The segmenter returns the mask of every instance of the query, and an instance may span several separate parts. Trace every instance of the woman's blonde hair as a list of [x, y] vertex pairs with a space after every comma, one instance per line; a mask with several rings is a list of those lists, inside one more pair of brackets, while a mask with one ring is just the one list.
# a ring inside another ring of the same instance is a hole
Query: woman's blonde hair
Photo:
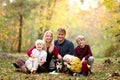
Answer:
[[47, 33], [51, 33], [52, 37], [52, 40], [48, 51], [51, 53], [53, 51], [54, 47], [54, 46], [53, 33], [49, 30], [45, 32], [43, 38], [44, 44], [44, 48], [47, 52], [47, 48], [46, 43], [47, 45], [45, 38], [47, 34]]

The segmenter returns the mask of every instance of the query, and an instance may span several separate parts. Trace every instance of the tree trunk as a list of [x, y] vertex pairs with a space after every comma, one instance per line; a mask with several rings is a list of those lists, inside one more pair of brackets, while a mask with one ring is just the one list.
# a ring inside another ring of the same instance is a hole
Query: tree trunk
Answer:
[[22, 38], [22, 28], [23, 24], [22, 19], [23, 21], [23, 16], [21, 15], [19, 15], [20, 19], [19, 20], [20, 24], [19, 29], [19, 34], [18, 41], [19, 39], [18, 46], [18, 51], [20, 54], [21, 50]]
[[[57, 0], [48, 0], [47, 7], [46, 5], [47, 9], [47, 13], [48, 15], [47, 14], [46, 19], [49, 23], [52, 18], [54, 10]], [[38, 31], [38, 38], [41, 38], [41, 40], [45, 31], [49, 30], [50, 24], [49, 26], [47, 25], [48, 26], [44, 25], [46, 26], [41, 26]], [[44, 6], [41, 6], [40, 8], [40, 12], [41, 14], [43, 10], [44, 12]]]
[[[52, 5], [52, 1], [50, 0], [48, 2], [47, 8], [48, 12], [48, 16], [47, 18], [46, 16], [47, 20], [51, 20], [52, 16], [53, 16], [54, 8], [56, 4], [57, 0], [54, 0]], [[51, 9], [49, 8], [52, 7]]]

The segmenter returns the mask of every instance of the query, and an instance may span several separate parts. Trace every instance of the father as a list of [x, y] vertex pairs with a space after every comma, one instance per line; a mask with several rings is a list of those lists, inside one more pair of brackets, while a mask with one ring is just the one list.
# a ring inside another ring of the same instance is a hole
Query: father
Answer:
[[66, 30], [63, 28], [59, 28], [57, 31], [57, 41], [56, 39], [54, 43], [55, 45], [58, 49], [59, 54], [60, 54], [63, 58], [65, 54], [68, 54], [73, 55], [74, 51], [74, 44], [69, 40], [65, 39], [66, 34]]

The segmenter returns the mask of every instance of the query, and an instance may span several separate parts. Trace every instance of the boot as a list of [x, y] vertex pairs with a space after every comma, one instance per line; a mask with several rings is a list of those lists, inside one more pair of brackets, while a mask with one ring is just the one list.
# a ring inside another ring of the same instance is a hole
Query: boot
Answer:
[[20, 68], [16, 68], [17, 73], [18, 72], [29, 73], [31, 72], [25, 67], [27, 66], [24, 65]]
[[15, 63], [13, 63], [14, 67], [17, 68], [21, 68]]
[[12, 64], [16, 67], [14, 68], [21, 68], [25, 63], [26, 62], [22, 59], [17, 59], [16, 62], [15, 62]]
[[91, 69], [90, 68], [89, 71], [91, 75], [92, 73]]
[[21, 68], [24, 64], [25, 66], [25, 61], [22, 59], [17, 59], [16, 64]]
[[17, 59], [15, 63], [12, 64], [16, 67], [16, 71], [18, 72], [29, 73], [29, 71], [26, 67], [25, 65], [25, 61], [24, 60], [19, 58], [20, 59]]
[[16, 68], [16, 72], [22, 72], [21, 68]]
[[21, 68], [21, 71], [25, 73], [29, 72], [28, 71], [28, 70], [24, 64]]

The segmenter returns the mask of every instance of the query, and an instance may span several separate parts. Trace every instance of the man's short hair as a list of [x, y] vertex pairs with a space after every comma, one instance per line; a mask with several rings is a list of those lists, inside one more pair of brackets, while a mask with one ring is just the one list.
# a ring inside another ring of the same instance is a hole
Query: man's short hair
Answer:
[[63, 32], [66, 36], [66, 30], [63, 28], [58, 28], [57, 32], [60, 31], [58, 32]]

